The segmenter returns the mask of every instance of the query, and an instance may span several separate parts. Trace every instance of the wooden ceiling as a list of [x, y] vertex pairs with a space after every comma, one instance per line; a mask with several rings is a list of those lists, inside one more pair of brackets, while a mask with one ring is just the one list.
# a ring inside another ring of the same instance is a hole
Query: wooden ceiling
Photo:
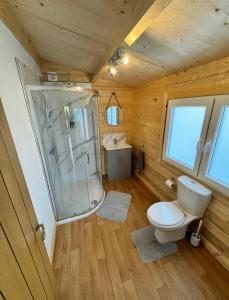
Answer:
[[229, 0], [173, 0], [169, 6], [164, 11], [139, 38], [132, 46], [129, 50], [130, 54], [130, 63], [126, 69], [123, 67], [122, 72], [118, 73], [117, 79], [128, 83], [132, 85], [140, 84], [151, 79], [156, 78], [183, 70], [228, 56], [229, 54]]
[[127, 1], [107, 1], [95, 0], [91, 1], [79, 0], [39, 0], [10, 0], [8, 1], [16, 17], [41, 59], [55, 63], [72, 66], [88, 73], [93, 73], [99, 61], [105, 53], [117, 33], [121, 28], [128, 14], [130, 14], [135, 4], [136, 0]]
[[[90, 0], [39, 0], [7, 0], [17, 19], [41, 59], [52, 63], [74, 67], [89, 74], [94, 74], [112, 44], [132, 14], [139, 0]], [[128, 49], [130, 62], [125, 66], [120, 66], [119, 71], [115, 79], [129, 85], [136, 86], [152, 79], [183, 70], [224, 57], [229, 56], [229, 0], [172, 0], [159, 16], [155, 19], [145, 32]]]

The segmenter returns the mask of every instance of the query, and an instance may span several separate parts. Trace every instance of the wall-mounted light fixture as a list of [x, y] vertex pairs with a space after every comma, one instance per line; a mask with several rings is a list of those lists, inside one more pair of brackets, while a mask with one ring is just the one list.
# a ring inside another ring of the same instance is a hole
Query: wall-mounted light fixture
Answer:
[[129, 60], [126, 49], [123, 48], [123, 47], [119, 47], [113, 55], [108, 62], [108, 74], [112, 77], [114, 77], [116, 74], [118, 70], [118, 66], [124, 64], [128, 64]]

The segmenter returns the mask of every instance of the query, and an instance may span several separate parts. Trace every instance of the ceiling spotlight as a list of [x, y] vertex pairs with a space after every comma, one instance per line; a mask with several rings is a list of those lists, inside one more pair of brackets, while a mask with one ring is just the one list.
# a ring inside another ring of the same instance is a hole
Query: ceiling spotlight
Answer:
[[124, 64], [128, 64], [129, 60], [128, 56], [125, 54], [122, 58], [122, 63]]
[[108, 74], [112, 77], [114, 77], [117, 73], [117, 68], [115, 66], [111, 65], [110, 65], [108, 69]]
[[118, 65], [127, 64], [128, 64], [129, 60], [126, 49], [122, 47], [119, 47], [115, 52], [108, 62], [108, 74], [112, 77], [114, 77], [116, 74], [118, 70], [116, 69], [120, 66]]

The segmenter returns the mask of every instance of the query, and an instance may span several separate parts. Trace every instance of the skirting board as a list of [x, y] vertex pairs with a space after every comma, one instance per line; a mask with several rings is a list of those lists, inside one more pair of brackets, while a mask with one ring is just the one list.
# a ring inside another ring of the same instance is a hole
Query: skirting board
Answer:
[[[201, 236], [201, 239], [204, 246], [216, 259], [228, 272], [229, 270], [229, 261], [225, 259], [217, 248], [208, 240], [203, 236]], [[134, 171], [139, 180], [141, 180], [144, 185], [157, 197], [159, 202], [162, 197], [161, 195], [151, 184], [135, 171]]]

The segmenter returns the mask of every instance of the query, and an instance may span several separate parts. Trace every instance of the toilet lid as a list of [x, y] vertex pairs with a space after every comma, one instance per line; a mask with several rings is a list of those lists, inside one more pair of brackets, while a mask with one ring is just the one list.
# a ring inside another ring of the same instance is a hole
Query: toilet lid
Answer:
[[184, 218], [185, 217], [183, 212], [174, 204], [170, 202], [159, 202], [154, 204], [148, 209], [147, 216], [154, 222], [160, 225], [165, 226], [170, 226], [175, 225], [181, 222]]

